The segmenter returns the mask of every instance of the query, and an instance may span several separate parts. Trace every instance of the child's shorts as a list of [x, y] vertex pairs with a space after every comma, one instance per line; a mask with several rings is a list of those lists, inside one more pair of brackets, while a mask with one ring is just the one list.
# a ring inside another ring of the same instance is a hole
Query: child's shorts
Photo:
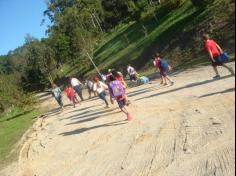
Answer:
[[117, 103], [118, 103], [120, 109], [124, 108], [126, 105], [126, 100], [124, 98], [123, 100], [119, 100], [119, 102], [117, 99]]

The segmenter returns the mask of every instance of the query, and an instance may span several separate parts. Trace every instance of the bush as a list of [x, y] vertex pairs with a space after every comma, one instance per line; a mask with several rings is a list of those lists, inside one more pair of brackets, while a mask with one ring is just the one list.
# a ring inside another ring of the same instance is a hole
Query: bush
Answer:
[[178, 8], [182, 5], [183, 1], [184, 0], [167, 0], [165, 3], [165, 4], [168, 8], [169, 10], [173, 10]]
[[213, 3], [215, 1], [213, 0], [191, 0], [193, 5], [197, 7], [204, 7], [208, 5]]
[[0, 75], [0, 113], [7, 111], [11, 111], [15, 108], [17, 107], [23, 109], [23, 110], [35, 104], [36, 102], [33, 96], [29, 94], [24, 93], [22, 89], [18, 86], [17, 81], [12, 75]]

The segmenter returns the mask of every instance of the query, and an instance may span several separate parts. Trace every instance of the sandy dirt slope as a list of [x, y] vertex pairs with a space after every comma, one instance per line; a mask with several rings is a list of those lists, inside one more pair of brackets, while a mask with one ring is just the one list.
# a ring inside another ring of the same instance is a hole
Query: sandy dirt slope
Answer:
[[[175, 74], [176, 85], [161, 87], [158, 82], [134, 88], [128, 90], [131, 103], [130, 109], [134, 117], [132, 122], [126, 122], [125, 117], [115, 105], [108, 109], [104, 109], [104, 104], [98, 99], [90, 100], [75, 108], [67, 106], [65, 112], [50, 111], [47, 116], [38, 120], [34, 127], [35, 131], [23, 147], [19, 161], [19, 171], [18, 176], [233, 176], [235, 172], [235, 134], [235, 77], [228, 74], [227, 70], [221, 69], [222, 76], [221, 80], [212, 80], [213, 72], [210, 66], [200, 68]], [[235, 67], [234, 63], [230, 64]]]

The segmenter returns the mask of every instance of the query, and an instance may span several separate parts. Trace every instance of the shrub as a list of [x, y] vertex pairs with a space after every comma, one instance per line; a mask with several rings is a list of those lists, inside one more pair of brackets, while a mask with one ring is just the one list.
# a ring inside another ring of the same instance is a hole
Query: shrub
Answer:
[[208, 5], [213, 3], [215, 1], [213, 0], [191, 0], [193, 5], [197, 7], [204, 7]]
[[14, 109], [16, 107], [23, 109], [23, 110], [35, 104], [36, 102], [33, 96], [29, 94], [24, 93], [22, 89], [18, 86], [17, 81], [14, 76], [10, 75], [0, 75], [0, 113], [4, 112], [5, 111], [10, 111]]
[[184, 0], [167, 0], [165, 3], [165, 4], [168, 8], [169, 10], [173, 10], [178, 8], [182, 5], [183, 1]]

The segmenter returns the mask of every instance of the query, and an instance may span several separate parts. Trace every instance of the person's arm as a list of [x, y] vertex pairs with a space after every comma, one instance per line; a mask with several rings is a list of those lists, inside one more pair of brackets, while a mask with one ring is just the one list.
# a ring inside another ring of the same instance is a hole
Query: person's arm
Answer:
[[210, 49], [207, 49], [210, 57], [213, 62], [216, 62]]
[[100, 83], [100, 84], [103, 88], [107, 90], [108, 88], [108, 87], [105, 83], [101, 82]]
[[78, 83], [81, 85], [83, 85], [82, 82], [78, 80]]
[[156, 72], [160, 69], [157, 68], [157, 64], [155, 60], [153, 62], [154, 67], [156, 67], [155, 73]]
[[223, 50], [216, 42], [216, 45], [221, 54], [223, 54]]
[[156, 68], [156, 61], [153, 61], [153, 64]]

